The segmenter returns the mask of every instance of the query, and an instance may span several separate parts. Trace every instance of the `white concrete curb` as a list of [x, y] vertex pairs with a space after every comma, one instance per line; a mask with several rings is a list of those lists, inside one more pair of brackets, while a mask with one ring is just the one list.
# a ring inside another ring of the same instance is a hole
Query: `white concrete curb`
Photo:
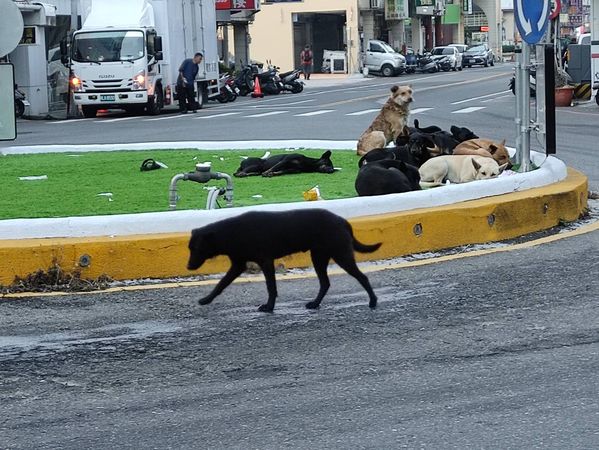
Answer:
[[[189, 210], [119, 215], [41, 219], [17, 219], [0, 221], [0, 239], [15, 239], [61, 237], [121, 236], [125, 235], [181, 232], [186, 232], [203, 225], [252, 210], [278, 211], [301, 208], [325, 208], [347, 218], [396, 212], [438, 206], [525, 190], [553, 184], [566, 178], [568, 169], [563, 162], [554, 157], [549, 157], [533, 151], [530, 156], [539, 169], [525, 174], [514, 173], [504, 174], [497, 179], [450, 185], [434, 189], [381, 196], [252, 206], [217, 210]], [[241, 141], [116, 144], [73, 146], [8, 147], [2, 151], [6, 154], [52, 152], [73, 152], [123, 150], [138, 150], [152, 148], [196, 148], [209, 150], [220, 149], [257, 149], [310, 148], [340, 150], [355, 149], [356, 141], [291, 140], [287, 141]], [[165, 199], [168, 187], [165, 185]]]

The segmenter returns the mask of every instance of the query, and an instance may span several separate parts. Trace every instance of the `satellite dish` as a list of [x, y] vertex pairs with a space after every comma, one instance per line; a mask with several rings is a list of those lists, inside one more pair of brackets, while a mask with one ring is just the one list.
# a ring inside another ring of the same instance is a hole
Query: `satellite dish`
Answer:
[[0, 0], [0, 10], [2, 13], [0, 16], [0, 57], [2, 57], [14, 50], [21, 39], [23, 32], [23, 22], [22, 15], [17, 5], [11, 0]]

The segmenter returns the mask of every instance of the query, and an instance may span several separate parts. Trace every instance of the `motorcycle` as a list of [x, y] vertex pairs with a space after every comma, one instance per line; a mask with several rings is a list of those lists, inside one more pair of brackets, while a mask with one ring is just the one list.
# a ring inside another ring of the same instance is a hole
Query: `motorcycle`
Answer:
[[239, 95], [245, 96], [254, 90], [254, 77], [259, 71], [259, 66], [254, 64], [250, 64], [245, 66], [244, 66], [234, 79], [234, 83], [235, 87], [239, 90]]
[[[529, 73], [530, 87], [530, 96], [532, 97], [536, 97], [536, 70], [533, 68], [531, 68]], [[515, 73], [511, 78], [508, 85], [509, 88], [515, 96], [516, 91], [515, 86]]]
[[283, 84], [278, 74], [278, 68], [274, 66], [269, 62], [266, 70], [255, 75], [258, 78], [262, 92], [266, 95], [278, 95], [283, 89]]
[[436, 60], [437, 65], [439, 70], [448, 71], [452, 70], [454, 68], [452, 63], [448, 57], [446, 56]]
[[234, 78], [228, 74], [224, 74], [220, 76], [219, 83], [220, 89], [216, 100], [220, 103], [232, 102], [235, 101], [240, 92], [239, 88], [236, 86]]
[[417, 72], [424, 73], [433, 73], [438, 72], [440, 68], [438, 63], [433, 59], [431, 54], [427, 52], [423, 55], [410, 52], [405, 55], [406, 61], [406, 73], [413, 73]]
[[15, 85], [14, 90], [14, 100], [15, 116], [18, 118], [22, 117], [25, 111], [25, 107], [31, 105], [26, 99], [25, 93], [23, 91], [19, 90], [17, 85]]
[[[282, 87], [282, 91], [288, 91], [292, 93], [299, 93], [303, 91], [304, 87], [304, 83], [299, 80], [302, 71], [298, 69], [278, 74]], [[276, 70], [280, 69], [279, 67], [275, 67]]]

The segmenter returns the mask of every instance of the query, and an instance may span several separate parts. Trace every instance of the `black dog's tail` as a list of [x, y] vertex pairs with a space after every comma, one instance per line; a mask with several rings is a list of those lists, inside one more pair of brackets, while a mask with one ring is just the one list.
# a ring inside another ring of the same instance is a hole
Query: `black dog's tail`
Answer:
[[354, 236], [353, 239], [353, 249], [361, 253], [371, 253], [377, 250], [382, 244], [383, 243], [378, 243], [370, 245], [361, 243]]

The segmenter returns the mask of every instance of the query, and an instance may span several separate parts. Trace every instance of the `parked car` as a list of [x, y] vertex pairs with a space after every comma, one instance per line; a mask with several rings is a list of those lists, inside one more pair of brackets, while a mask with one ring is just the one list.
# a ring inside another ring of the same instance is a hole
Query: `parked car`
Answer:
[[387, 77], [402, 73], [405, 71], [406, 65], [405, 57], [393, 49], [390, 45], [383, 41], [377, 40], [370, 40], [367, 44], [363, 57], [364, 67], [368, 68], [369, 71], [380, 72], [383, 76]]
[[477, 44], [470, 47], [464, 52], [463, 59], [463, 63], [464, 67], [469, 67], [475, 65], [482, 65], [485, 67], [494, 65], [494, 56], [493, 51], [489, 48], [487, 44], [483, 43], [481, 44]]
[[431, 53], [434, 60], [439, 64], [440, 68], [446, 71], [451, 70], [455, 71], [458, 70], [462, 70], [462, 56], [459, 52], [458, 49], [452, 46], [444, 46], [442, 47], [434, 47]]
[[455, 47], [458, 51], [459, 52], [461, 57], [461, 61], [462, 65], [461, 64], [462, 69], [464, 67], [463, 62], [463, 55], [466, 50], [467, 50], [468, 46], [465, 44], [450, 44], [447, 46], [451, 47]]

